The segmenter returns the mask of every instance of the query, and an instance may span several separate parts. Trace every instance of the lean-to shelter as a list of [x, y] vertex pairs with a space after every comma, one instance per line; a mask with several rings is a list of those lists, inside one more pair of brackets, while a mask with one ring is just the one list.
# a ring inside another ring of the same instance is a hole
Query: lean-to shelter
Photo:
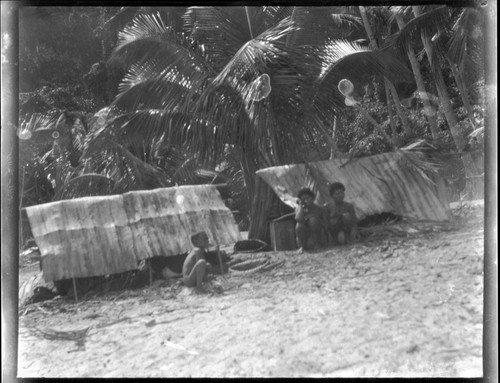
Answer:
[[157, 256], [174, 256], [188, 252], [192, 247], [189, 236], [198, 231], [206, 230], [211, 244], [217, 243], [221, 246], [231, 245], [242, 239], [231, 211], [225, 206], [215, 185], [197, 185], [195, 186], [183, 186], [142, 191], [134, 191], [119, 195], [77, 198], [28, 207], [26, 211], [33, 234], [41, 254], [41, 266], [46, 281], [114, 274], [137, 269], [139, 261]]
[[[448, 219], [448, 203], [443, 181], [437, 173], [429, 177], [418, 168], [412, 160], [418, 161], [418, 155], [414, 153], [391, 152], [360, 158], [348, 159], [344, 158], [299, 164], [286, 165], [267, 168], [255, 172], [269, 186], [282, 202], [291, 207], [296, 207], [297, 193], [302, 187], [308, 187], [317, 193], [317, 203], [322, 204], [332, 201], [328, 190], [329, 183], [340, 182], [346, 186], [346, 195], [345, 200], [354, 204], [358, 219], [362, 219], [367, 216], [388, 212], [411, 219], [421, 220], [444, 221]], [[259, 221], [254, 227], [264, 227], [267, 216], [253, 217]], [[260, 232], [252, 236], [258, 238], [263, 237], [264, 233]], [[258, 192], [265, 193], [265, 188], [259, 187]]]

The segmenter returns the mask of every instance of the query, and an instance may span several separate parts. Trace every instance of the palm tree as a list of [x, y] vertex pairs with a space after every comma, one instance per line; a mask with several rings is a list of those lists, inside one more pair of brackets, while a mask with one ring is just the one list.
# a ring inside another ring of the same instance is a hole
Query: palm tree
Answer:
[[[386, 78], [384, 78], [384, 84], [387, 100], [388, 101], [387, 106], [389, 112], [389, 116], [391, 124], [393, 128], [393, 136], [395, 132], [396, 134], [395, 124], [392, 117], [392, 111], [390, 103], [390, 97], [392, 96], [394, 100], [394, 104], [396, 108], [397, 112], [402, 124], [404, 132], [408, 137], [411, 133], [408, 120], [408, 119], [404, 111], [399, 98], [398, 94], [394, 85]], [[378, 45], [375, 39], [375, 36], [370, 25], [366, 10], [364, 6], [359, 6], [359, 11], [363, 20], [363, 24], [370, 42], [370, 46], [373, 48], [378, 48]]]
[[[480, 26], [482, 20], [480, 10], [470, 7], [468, 8], [460, 9], [451, 28], [441, 28], [433, 38], [433, 40], [441, 57], [448, 62], [450, 68], [457, 85], [462, 102], [467, 112], [471, 125], [476, 129], [476, 123], [472, 106], [470, 100], [466, 79], [466, 77], [475, 79], [484, 75], [483, 70], [482, 56], [483, 36]], [[467, 76], [463, 75], [467, 72]]]
[[[229, 147], [240, 153], [240, 161], [249, 195], [254, 195], [254, 172], [260, 168], [307, 160], [307, 152], [296, 150], [301, 145], [318, 146], [318, 142], [332, 139], [328, 129], [344, 106], [343, 99], [336, 88], [339, 80], [345, 77], [362, 82], [367, 74], [383, 75], [392, 80], [401, 75], [408, 75], [408, 69], [396, 59], [382, 52], [369, 49], [345, 40], [334, 40], [299, 26], [307, 24], [312, 9], [281, 7], [190, 7], [184, 15], [184, 25], [181, 31], [167, 24], [157, 15], [140, 15], [120, 33], [118, 43], [109, 64], [122, 65], [127, 72], [113, 105], [116, 111], [108, 121], [106, 127], [96, 132], [90, 148], [100, 141], [104, 146], [108, 142], [121, 145], [135, 155], [142, 153], [144, 145], [153, 141], [181, 149], [193, 156], [198, 164], [214, 166]], [[353, 18], [329, 17], [333, 20], [347, 22]]]
[[[419, 33], [427, 58], [429, 62], [435, 85], [437, 90], [443, 113], [446, 119], [456, 147], [461, 156], [464, 166], [468, 186], [471, 190], [475, 189], [472, 185], [472, 181], [477, 174], [477, 170], [472, 157], [470, 153], [464, 152], [466, 145], [466, 141], [457, 119], [448, 91], [443, 75], [438, 53], [440, 47], [443, 51], [443, 43], [439, 43], [439, 38], [432, 39], [439, 31], [444, 29], [450, 22], [448, 8], [444, 6], [437, 7], [429, 10], [424, 13], [421, 6], [412, 6], [412, 10], [415, 18], [404, 27], [400, 32], [397, 41], [402, 47], [407, 47], [411, 42], [411, 34], [415, 32]], [[463, 65], [465, 52], [462, 51], [464, 46], [463, 42], [465, 33], [462, 28], [455, 28], [456, 31], [462, 31], [453, 34], [449, 41], [449, 52], [442, 53], [441, 56], [445, 56], [449, 64], [451, 64], [459, 89], [462, 89], [462, 99], [467, 96], [467, 93], [455, 65]], [[466, 109], [469, 104], [468, 100], [464, 102]], [[399, 12], [405, 12], [408, 8], [402, 8]], [[453, 62], [453, 58], [458, 58], [457, 63]], [[471, 115], [470, 119], [473, 128], [473, 118]]]
[[[424, 110], [426, 111], [425, 116], [429, 124], [430, 129], [433, 141], [439, 141], [439, 135], [436, 117], [428, 97], [424, 81], [421, 72], [419, 63], [412, 45], [407, 43], [406, 48], [406, 52], [408, 56], [411, 66], [413, 72], [415, 77], [415, 81], [417, 85], [418, 94], [424, 106]], [[394, 15], [400, 30], [404, 28], [405, 24], [402, 16], [399, 12], [395, 11]]]

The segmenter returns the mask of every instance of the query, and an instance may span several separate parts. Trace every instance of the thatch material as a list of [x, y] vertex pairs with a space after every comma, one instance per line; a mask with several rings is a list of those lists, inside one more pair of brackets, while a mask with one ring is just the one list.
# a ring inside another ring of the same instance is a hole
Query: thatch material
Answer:
[[198, 185], [129, 192], [122, 195], [80, 198], [55, 202], [26, 208], [32, 231], [41, 253], [45, 281], [113, 274], [136, 269], [139, 261], [156, 256], [171, 256], [185, 253], [191, 249], [190, 235], [196, 232], [206, 231], [212, 244], [217, 243], [221, 246], [231, 245], [242, 239], [231, 211], [224, 205], [215, 186], [209, 185]]
[[271, 186], [280, 199], [287, 205], [294, 207], [298, 190], [303, 187], [309, 187], [318, 193], [317, 201], [321, 204], [331, 201], [328, 191], [328, 185], [334, 181], [342, 182], [346, 187], [346, 201], [354, 204], [358, 220], [370, 215], [387, 212], [415, 219], [423, 219], [441, 221], [448, 219], [447, 208], [447, 202], [440, 199], [436, 184], [425, 178], [420, 170], [410, 162], [407, 156], [413, 156], [417, 160], [416, 154], [408, 154], [404, 156], [400, 153], [386, 153], [352, 160], [336, 159], [305, 164], [288, 165], [268, 168], [260, 170], [256, 173]]

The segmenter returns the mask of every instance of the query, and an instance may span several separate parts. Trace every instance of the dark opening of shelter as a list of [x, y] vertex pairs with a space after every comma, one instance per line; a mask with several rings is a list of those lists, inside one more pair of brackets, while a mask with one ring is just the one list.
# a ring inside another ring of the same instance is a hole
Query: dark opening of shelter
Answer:
[[358, 227], [367, 227], [379, 225], [399, 222], [402, 220], [402, 216], [398, 215], [388, 212], [381, 213], [367, 216], [358, 222]]

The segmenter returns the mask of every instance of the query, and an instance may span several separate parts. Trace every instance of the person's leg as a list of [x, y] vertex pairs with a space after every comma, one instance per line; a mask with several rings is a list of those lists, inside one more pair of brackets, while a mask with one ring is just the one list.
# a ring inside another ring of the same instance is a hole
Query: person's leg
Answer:
[[353, 241], [356, 234], [354, 228], [355, 230], [355, 223], [354, 219], [351, 215], [350, 213], [344, 213], [342, 216], [342, 223], [345, 234], [346, 239], [346, 243], [349, 243]]
[[201, 259], [195, 264], [188, 277], [183, 278], [183, 281], [186, 286], [192, 287], [196, 286], [198, 288], [202, 286], [204, 275], [205, 277], [205, 272], [207, 263], [205, 260]]
[[336, 219], [331, 219], [329, 223], [329, 228], [335, 244], [344, 245], [351, 242], [354, 238], [355, 233], [354, 231], [355, 223], [353, 218], [350, 213], [344, 213], [340, 218]]
[[[345, 240], [345, 233], [343, 232], [344, 228], [342, 222], [340, 218], [331, 218], [329, 221], [329, 231], [331, 235], [333, 242], [334, 245], [344, 244], [340, 241], [344, 238]], [[341, 238], [338, 237], [340, 236]]]
[[204, 279], [205, 283], [207, 280], [208, 282], [210, 278], [214, 278], [211, 276], [210, 275], [214, 273], [214, 267], [210, 264], [212, 263], [206, 262], [206, 268], [203, 281]]
[[308, 222], [308, 227], [310, 235], [309, 235], [311, 243], [311, 248], [314, 249], [318, 249], [320, 246], [320, 240], [322, 228], [321, 221], [319, 218], [315, 217], [311, 217], [307, 222]]
[[297, 222], [295, 227], [296, 235], [296, 240], [299, 251], [306, 249], [307, 245], [307, 237], [308, 231], [307, 224], [304, 222]]

